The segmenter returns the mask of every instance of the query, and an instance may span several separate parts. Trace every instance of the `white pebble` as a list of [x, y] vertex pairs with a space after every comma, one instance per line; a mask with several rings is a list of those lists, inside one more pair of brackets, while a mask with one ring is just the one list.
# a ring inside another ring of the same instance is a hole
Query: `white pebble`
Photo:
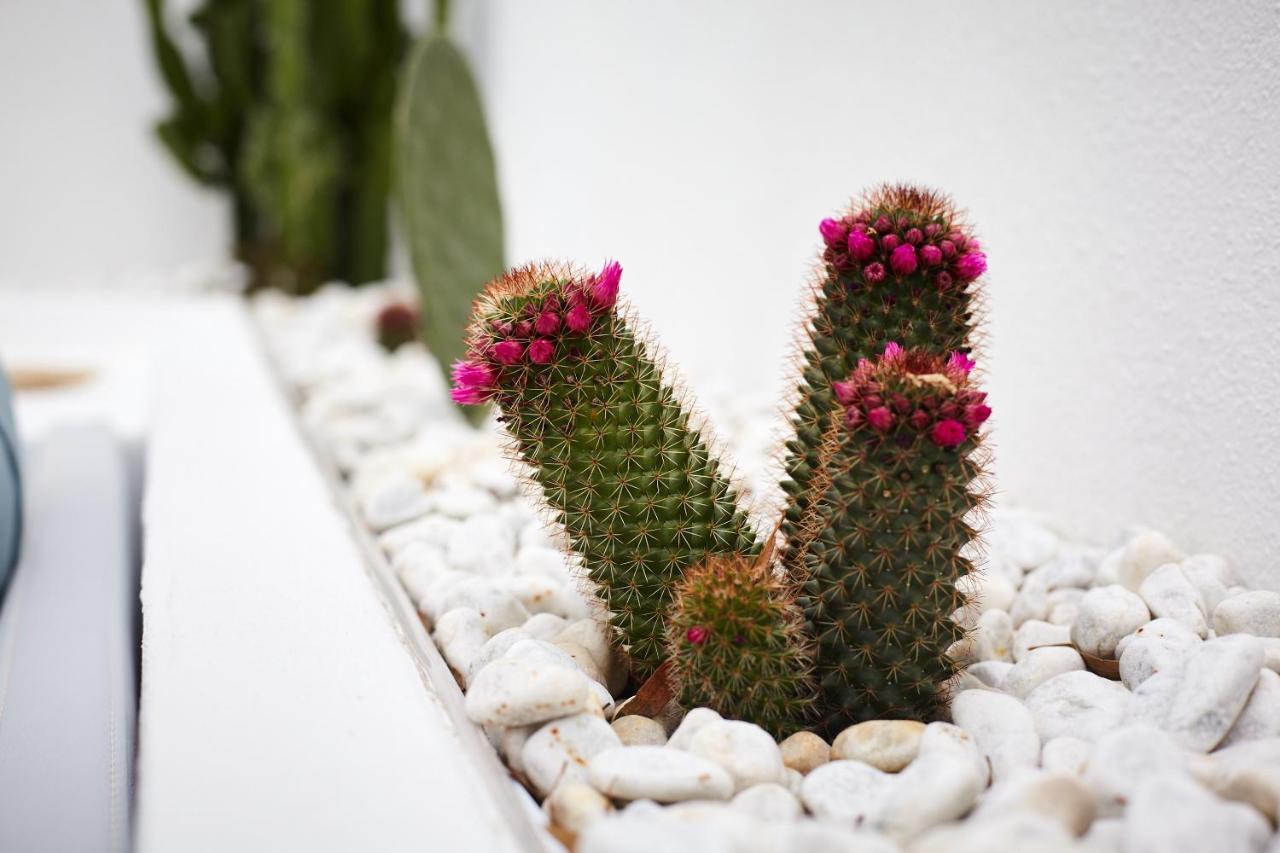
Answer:
[[498, 582], [487, 578], [476, 577], [453, 585], [444, 597], [443, 608], [445, 612], [462, 607], [471, 608], [479, 613], [487, 631], [490, 636], [508, 628], [522, 625], [529, 617], [529, 613], [510, 592], [502, 588]]
[[1211, 617], [1220, 602], [1226, 598], [1228, 588], [1235, 583], [1234, 575], [1225, 559], [1221, 556], [1209, 554], [1199, 554], [1186, 559], [1180, 564], [1182, 571], [1197, 591], [1203, 612]]
[[655, 720], [647, 717], [636, 715], [624, 715], [613, 720], [611, 724], [623, 745], [630, 746], [650, 745], [655, 746], [664, 746], [667, 742], [667, 735], [662, 725]]
[[1123, 813], [1125, 806], [1141, 782], [1153, 774], [1184, 774], [1188, 767], [1188, 756], [1167, 733], [1148, 725], [1130, 725], [1118, 728], [1098, 740], [1083, 775], [1084, 780], [1094, 792], [1100, 816], [1117, 816]]
[[1001, 689], [1003, 682], [1013, 665], [1006, 661], [989, 660], [975, 662], [967, 667], [967, 673], [975, 678], [985, 686], [996, 689]]
[[975, 572], [963, 576], [956, 584], [957, 588], [981, 611], [996, 609], [1007, 611], [1015, 597], [1017, 590], [1006, 578], [998, 574]]
[[548, 722], [530, 735], [524, 745], [521, 753], [524, 772], [540, 796], [546, 796], [561, 781], [586, 782], [586, 765], [590, 759], [603, 750], [621, 746], [620, 740], [608, 723], [593, 714], [582, 713]]
[[522, 640], [532, 639], [523, 628], [515, 627], [503, 630], [492, 636], [484, 643], [474, 661], [472, 673], [477, 672], [489, 663], [504, 656], [513, 645]]
[[855, 827], [867, 826], [878, 817], [881, 807], [891, 788], [894, 777], [862, 762], [849, 760], [834, 760], [815, 769], [805, 776], [801, 789], [801, 799], [808, 810], [819, 819], [831, 820]]
[[574, 853], [653, 853], [657, 851], [695, 850], [699, 853], [738, 853], [733, 842], [718, 826], [708, 823], [656, 820], [641, 814], [631, 814], [625, 811], [619, 816], [609, 816], [590, 822], [577, 840]]
[[785, 781], [785, 769], [778, 746], [771, 736], [759, 726], [741, 721], [717, 720], [704, 725], [689, 741], [688, 751], [714, 761], [729, 771], [735, 785], [735, 791], [741, 791], [751, 786], [766, 783], [780, 783]]
[[568, 624], [566, 619], [551, 613], [534, 613], [521, 627], [531, 638], [549, 641], [559, 634]]
[[706, 725], [723, 719], [719, 713], [709, 708], [695, 708], [688, 711], [681, 722], [672, 733], [668, 741], [668, 746], [675, 749], [687, 750], [698, 731]]
[[609, 800], [587, 784], [576, 782], [566, 782], [557, 786], [543, 803], [543, 808], [553, 824], [575, 835], [582, 833], [589, 824], [613, 811], [613, 807]]
[[1063, 736], [1073, 736], [1089, 741], [1095, 741], [1118, 726], [1124, 714], [1130, 693], [1121, 685], [1086, 671], [1072, 671], [1050, 678], [1032, 691], [1025, 701], [1035, 720], [1037, 730], [1042, 740]]
[[775, 783], [763, 783], [749, 787], [736, 794], [729, 806], [761, 820], [773, 822], [796, 820], [802, 813], [803, 809], [797, 797], [785, 786]]
[[1179, 563], [1186, 557], [1165, 535], [1155, 531], [1143, 531], [1134, 536], [1124, 547], [1118, 564], [1116, 568], [1117, 582], [1130, 591], [1136, 593], [1147, 576], [1158, 567], [1167, 563]]
[[1032, 715], [1020, 701], [1004, 693], [982, 690], [969, 690], [958, 695], [951, 701], [952, 722], [971, 733], [990, 763], [992, 780], [998, 782], [1020, 767], [1034, 767], [1039, 763], [1041, 742]]
[[1081, 599], [1077, 619], [1071, 628], [1071, 639], [1079, 650], [1099, 658], [1109, 659], [1113, 658], [1117, 644], [1121, 638], [1134, 631], [1149, 620], [1150, 616], [1145, 602], [1136, 594], [1119, 585], [1110, 585], [1089, 590]]
[[459, 525], [458, 521], [440, 515], [432, 514], [413, 521], [390, 528], [379, 536], [379, 545], [393, 558], [401, 551], [411, 546], [421, 544], [446, 549], [453, 532]]
[[1267, 738], [1280, 737], [1280, 675], [1269, 669], [1263, 669], [1245, 706], [1220, 744], [1221, 748], [1239, 743]]
[[1220, 635], [1238, 633], [1250, 634], [1256, 637], [1280, 638], [1280, 593], [1268, 590], [1257, 590], [1240, 594], [1222, 601], [1213, 612], [1214, 629]]
[[1021, 812], [988, 819], [947, 824], [936, 828], [925, 834], [910, 847], [911, 853], [1072, 853], [1078, 849], [1058, 822], [1030, 812]]
[[1047, 646], [1030, 649], [1007, 674], [1001, 688], [1014, 697], [1024, 700], [1039, 686], [1050, 679], [1067, 672], [1085, 670], [1084, 660], [1075, 649], [1068, 646]]
[[1188, 778], [1176, 775], [1154, 775], [1147, 778], [1137, 787], [1125, 816], [1124, 849], [1127, 853], [1203, 853], [1207, 851], [1261, 851], [1270, 835], [1270, 826], [1257, 812], [1247, 806], [1223, 801]]
[[475, 722], [511, 726], [540, 722], [589, 710], [595, 700], [590, 680], [578, 670], [527, 659], [504, 657], [491, 663], [478, 673], [466, 695], [465, 705], [468, 716]]
[[984, 788], [985, 782], [973, 763], [961, 756], [941, 751], [925, 751], [894, 779], [871, 826], [900, 842], [909, 841], [931, 827], [958, 818], [970, 810]]
[[956, 725], [940, 721], [927, 724], [920, 739], [919, 756], [942, 753], [954, 756], [968, 762], [973, 768], [984, 788], [990, 781], [990, 763], [979, 747], [974, 737], [968, 732]]
[[1071, 632], [1069, 627], [1056, 625], [1035, 619], [1024, 622], [1015, 632], [1012, 649], [1013, 661], [1020, 661], [1033, 649], [1040, 647], [1067, 646], [1071, 641]]
[[1094, 747], [1092, 743], [1075, 737], [1063, 736], [1046, 741], [1042, 748], [1040, 764], [1044, 770], [1067, 772], [1079, 775], [1084, 772]]
[[1081, 836], [1088, 828], [1097, 814], [1093, 793], [1074, 773], [1045, 771], [1034, 768], [1023, 768], [1004, 781], [996, 783], [983, 798], [971, 819], [978, 820], [1020, 812], [1032, 813], [1055, 821], [1071, 836]]
[[363, 517], [368, 525], [377, 533], [425, 515], [433, 508], [433, 502], [420, 481], [409, 475], [401, 472], [385, 476], [357, 491], [356, 497]]
[[457, 608], [446, 613], [436, 622], [434, 635], [436, 644], [451, 668], [462, 680], [464, 684], [469, 684], [474, 674], [475, 663], [489, 637], [479, 613], [469, 608]]
[[1201, 638], [1207, 636], [1208, 628], [1199, 593], [1177, 564], [1170, 563], [1157, 568], [1144, 579], [1138, 591], [1153, 616], [1171, 619], [1180, 623]]
[[1045, 620], [1049, 612], [1047, 583], [1045, 577], [1033, 574], [1026, 577], [1010, 608], [1011, 621], [1015, 627], [1020, 626], [1029, 620]]
[[466, 519], [480, 514], [494, 511], [498, 505], [493, 495], [482, 489], [460, 483], [456, 483], [433, 491], [435, 509], [442, 514], [459, 519]]
[[677, 802], [690, 799], [728, 799], [733, 793], [733, 781], [728, 772], [714, 762], [686, 751], [654, 746], [633, 746], [606, 750], [593, 757], [588, 764], [588, 777], [593, 787], [608, 796], [624, 799], [650, 799], [660, 802]]
[[587, 618], [590, 614], [589, 604], [574, 590], [570, 589], [551, 577], [539, 575], [522, 575], [516, 574], [503, 578], [504, 585], [531, 614], [544, 613], [552, 613], [568, 620]]
[[971, 639], [977, 660], [989, 660], [1012, 661], [1013, 627], [1009, 614], [1002, 610], [988, 610], [982, 614]]

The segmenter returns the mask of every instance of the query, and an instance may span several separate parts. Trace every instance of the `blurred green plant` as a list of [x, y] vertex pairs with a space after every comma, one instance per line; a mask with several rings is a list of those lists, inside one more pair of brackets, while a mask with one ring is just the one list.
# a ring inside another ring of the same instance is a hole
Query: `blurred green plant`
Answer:
[[[451, 364], [466, 354], [464, 335], [474, 299], [486, 283], [504, 272], [502, 215], [493, 153], [479, 94], [465, 57], [447, 36], [448, 0], [436, 0], [434, 31], [423, 37], [411, 53], [402, 81], [396, 108], [395, 154], [397, 206], [419, 293], [422, 338], [447, 374]], [[473, 422], [484, 416], [484, 409], [470, 406], [463, 411]]]
[[173, 112], [156, 127], [160, 140], [187, 172], [202, 184], [223, 188], [232, 196], [236, 255], [252, 269], [252, 289], [270, 286], [304, 294], [329, 279], [361, 283], [384, 277], [387, 252], [392, 113], [398, 67], [408, 42], [397, 0], [206, 0], [189, 19], [204, 45], [202, 62], [186, 55], [170, 32], [163, 0], [144, 0], [156, 61], [173, 98]]

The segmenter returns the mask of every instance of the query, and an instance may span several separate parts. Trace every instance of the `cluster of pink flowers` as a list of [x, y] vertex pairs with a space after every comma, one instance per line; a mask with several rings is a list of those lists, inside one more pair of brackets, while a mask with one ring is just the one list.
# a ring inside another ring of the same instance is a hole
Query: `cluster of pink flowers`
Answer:
[[896, 343], [889, 343], [881, 356], [874, 360], [862, 359], [849, 380], [833, 383], [833, 391], [846, 411], [845, 422], [850, 429], [866, 428], [882, 435], [897, 432], [901, 435], [924, 434], [936, 445], [946, 448], [958, 447], [990, 417], [991, 409], [986, 404], [986, 393], [969, 388], [969, 376], [975, 363], [960, 351], [944, 357], [917, 350], [906, 350]]
[[566, 337], [583, 335], [589, 332], [598, 317], [612, 310], [617, 300], [622, 269], [617, 261], [608, 261], [600, 272], [566, 284], [554, 292], [526, 303], [518, 318], [491, 321], [488, 339], [473, 344], [469, 358], [455, 362], [452, 369], [453, 387], [450, 395], [458, 404], [471, 405], [483, 403], [491, 397], [496, 387], [502, 368], [526, 363], [547, 364], [554, 360]]
[[978, 241], [958, 230], [945, 231], [939, 223], [928, 223], [922, 228], [905, 214], [893, 220], [887, 215], [874, 216], [867, 211], [839, 220], [826, 218], [818, 226], [826, 247], [824, 258], [839, 270], [860, 272], [862, 279], [869, 285], [880, 284], [891, 274], [897, 277], [909, 276], [923, 270], [939, 290], [946, 290], [957, 282], [966, 283], [979, 277], [986, 271], [986, 258]]

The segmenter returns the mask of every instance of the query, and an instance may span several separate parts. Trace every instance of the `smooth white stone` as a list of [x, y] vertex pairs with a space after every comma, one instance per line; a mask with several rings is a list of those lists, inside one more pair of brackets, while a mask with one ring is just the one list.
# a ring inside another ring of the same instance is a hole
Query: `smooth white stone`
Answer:
[[448, 487], [434, 490], [432, 494], [436, 510], [444, 515], [459, 519], [466, 519], [479, 514], [493, 512], [497, 506], [497, 502], [493, 495], [483, 489], [462, 484], [452, 484]]
[[1021, 625], [1015, 633], [1012, 648], [1012, 655], [1015, 662], [1020, 661], [1033, 649], [1040, 647], [1057, 646], [1068, 646], [1071, 641], [1071, 631], [1069, 627], [1056, 625], [1040, 620], [1028, 620]]
[[1122, 683], [1131, 691], [1137, 690], [1140, 685], [1154, 674], [1178, 666], [1188, 651], [1187, 646], [1155, 638], [1135, 637], [1125, 645], [1119, 659], [1119, 669]]
[[726, 770], [714, 762], [686, 751], [653, 746], [633, 746], [606, 750], [593, 757], [588, 764], [588, 777], [591, 785], [605, 795], [622, 799], [650, 799], [660, 802], [677, 802], [689, 799], [728, 799], [733, 793], [733, 780]]
[[887, 773], [896, 773], [912, 762], [919, 753], [921, 740], [927, 726], [923, 723], [911, 720], [871, 720], [853, 725], [840, 732], [832, 743], [830, 754], [831, 760], [850, 760], [863, 762]]
[[1095, 747], [1090, 742], [1070, 736], [1062, 736], [1046, 741], [1042, 748], [1040, 763], [1044, 770], [1067, 772], [1079, 775], [1083, 773]]
[[789, 790], [799, 798], [801, 789], [805, 775], [799, 771], [792, 768], [787, 768], [786, 775], [786, 783]]
[[691, 753], [710, 759], [728, 770], [734, 781], [736, 792], [758, 784], [785, 782], [785, 767], [777, 744], [767, 732], [757, 725], [739, 721], [721, 720], [707, 723], [690, 740], [688, 749]]
[[433, 502], [420, 481], [402, 472], [389, 474], [356, 493], [356, 498], [365, 522], [377, 533], [425, 515], [433, 509]]
[[455, 520], [434, 513], [410, 522], [392, 527], [378, 536], [379, 545], [392, 557], [404, 549], [417, 544], [431, 545], [441, 549], [446, 549], [453, 532], [460, 524]]
[[836, 824], [813, 820], [798, 820], [779, 826], [773, 853], [901, 853], [902, 848], [888, 839], [875, 833], [850, 829]]
[[1223, 600], [1213, 612], [1214, 629], [1219, 635], [1239, 633], [1251, 634], [1256, 637], [1280, 638], [1280, 592], [1268, 590], [1254, 590]]
[[723, 719], [719, 713], [709, 708], [695, 708], [688, 711], [681, 722], [672, 733], [668, 741], [668, 746], [674, 749], [687, 750], [697, 732], [706, 725]]
[[480, 614], [469, 608], [457, 608], [446, 613], [436, 622], [434, 636], [436, 645], [451, 668], [462, 680], [464, 684], [469, 684], [474, 675], [476, 662], [489, 637]]
[[973, 814], [972, 820], [988, 819], [1012, 813], [1027, 812], [1056, 821], [1070, 834], [1078, 837], [1088, 829], [1096, 814], [1096, 807], [1093, 793], [1074, 773], [1044, 771], [1034, 767], [1021, 769], [1006, 779], [997, 783], [986, 793]]
[[507, 651], [515, 644], [521, 640], [532, 639], [522, 627], [507, 628], [492, 636], [484, 643], [474, 661], [472, 673], [477, 672], [489, 663], [506, 655]]
[[511, 770], [518, 773], [524, 773], [523, 754], [523, 748], [529, 737], [539, 728], [539, 723], [530, 725], [507, 727], [488, 725], [483, 727], [490, 739]]
[[1017, 594], [1015, 587], [1005, 578], [1000, 575], [980, 572], [973, 572], [962, 577], [956, 584], [958, 590], [981, 611], [996, 609], [1007, 611]]
[[579, 782], [566, 782], [557, 786], [543, 803], [543, 808], [551, 822], [555, 825], [575, 835], [582, 833], [589, 824], [613, 811], [613, 805], [608, 799], [587, 784]]
[[1059, 540], [1056, 534], [1034, 519], [1023, 514], [1003, 513], [994, 519], [994, 523], [987, 532], [986, 539], [992, 551], [1003, 555], [1024, 569], [1030, 569], [1040, 566], [1052, 559], [1058, 551]]
[[895, 778], [871, 826], [889, 837], [905, 842], [916, 837], [926, 830], [941, 823], [958, 818], [970, 810], [984, 788], [985, 782], [973, 763], [961, 756], [942, 751], [924, 752]]
[[792, 734], [779, 743], [779, 749], [786, 767], [804, 774], [831, 760], [831, 747], [820, 736], [808, 731], [800, 731]]
[[1235, 583], [1234, 575], [1225, 559], [1221, 556], [1209, 554], [1199, 554], [1186, 559], [1180, 565], [1184, 574], [1196, 589], [1199, 596], [1203, 612], [1211, 616], [1220, 602], [1226, 598], [1228, 588]]
[[522, 552], [531, 548], [554, 549], [554, 540], [552, 534], [541, 520], [535, 518], [525, 523], [518, 532], [517, 539], [518, 548]]
[[968, 732], [956, 725], [944, 722], [934, 722], [928, 724], [920, 738], [919, 755], [942, 753], [960, 758], [971, 763], [984, 788], [990, 781], [990, 764], [986, 756], [978, 746], [975, 738]]
[[981, 690], [970, 690], [956, 696], [951, 703], [952, 722], [971, 733], [990, 763], [992, 780], [997, 783], [1021, 767], [1034, 767], [1039, 763], [1041, 742], [1031, 713], [1020, 701], [1004, 693]]
[[592, 618], [586, 618], [572, 622], [554, 638], [552, 642], [573, 644], [586, 650], [598, 667], [603, 671], [608, 667], [611, 657], [611, 651], [608, 626], [602, 621]]
[[531, 638], [550, 641], [562, 631], [568, 624], [566, 619], [551, 613], [534, 613], [521, 627]]
[[989, 660], [1012, 661], [1013, 628], [1011, 619], [1004, 610], [988, 610], [982, 614], [971, 638], [977, 660]]
[[470, 466], [466, 472], [472, 483], [488, 491], [500, 499], [509, 499], [515, 497], [519, 490], [519, 484], [515, 476], [511, 472], [508, 463], [499, 457], [483, 460]]
[[1010, 608], [1011, 621], [1016, 628], [1031, 620], [1045, 620], [1049, 613], [1047, 581], [1043, 576], [1033, 574], [1026, 577]]
[[1267, 738], [1280, 737], [1280, 675], [1269, 669], [1263, 669], [1243, 709], [1230, 729], [1219, 745], [1225, 747], [1240, 743]]
[[1079, 650], [1100, 658], [1113, 658], [1118, 641], [1150, 620], [1150, 616], [1146, 604], [1139, 596], [1119, 585], [1110, 585], [1089, 590], [1082, 598], [1078, 606], [1078, 616], [1071, 628], [1071, 640]]
[[484, 513], [464, 519], [453, 532], [446, 548], [446, 558], [453, 567], [459, 570], [489, 575], [504, 575], [510, 572], [515, 557], [514, 546], [514, 536], [502, 519], [492, 513]]
[[1081, 840], [1087, 853], [1124, 853], [1124, 821], [1120, 818], [1102, 818], [1095, 820], [1086, 834]]
[[533, 546], [525, 546], [516, 554], [515, 569], [516, 573], [543, 575], [565, 582], [572, 580], [575, 575], [572, 559], [562, 551], [551, 547]]
[[1001, 689], [1002, 684], [1009, 671], [1013, 669], [1013, 664], [1006, 661], [991, 660], [974, 662], [967, 667], [967, 672], [988, 688]]
[[1133, 722], [1149, 722], [1162, 728], [1184, 747], [1193, 751], [1206, 752], [1219, 743], [1238, 717], [1259, 677], [1263, 660], [1262, 646], [1256, 638], [1241, 633], [1217, 638], [1194, 646], [1183, 661], [1146, 679], [1133, 693], [1125, 717]]
[[910, 848], [911, 853], [1082, 853], [1058, 822], [1032, 813], [1024, 812], [978, 821], [968, 821], [940, 826], [920, 837]]
[[1023, 701], [1039, 686], [1050, 679], [1067, 672], [1085, 670], [1084, 660], [1074, 648], [1067, 646], [1046, 646], [1032, 649], [1017, 662], [1006, 676], [1002, 685], [1002, 690]]
[[1121, 814], [1140, 783], [1153, 774], [1182, 774], [1188, 771], [1188, 756], [1174, 739], [1160, 729], [1144, 724], [1124, 726], [1099, 739], [1083, 774], [1084, 781], [1094, 791], [1100, 816], [1116, 816]]
[[438, 548], [428, 545], [417, 544], [401, 552], [394, 558], [393, 565], [401, 582], [415, 605], [427, 598], [432, 585], [454, 572], [444, 559], [443, 554]]
[[1167, 563], [1178, 563], [1185, 559], [1185, 554], [1172, 543], [1164, 534], [1154, 531], [1143, 531], [1134, 536], [1124, 547], [1119, 563], [1116, 568], [1117, 582], [1130, 591], [1136, 593], [1147, 576], [1158, 567]]
[[1083, 550], [1076, 548], [1061, 554], [1035, 571], [1044, 577], [1047, 587], [1051, 592], [1065, 588], [1078, 588], [1082, 590], [1089, 587], [1094, 579], [1101, 554], [1091, 550]]
[[849, 760], [834, 760], [815, 769], [805, 776], [801, 789], [801, 799], [808, 810], [819, 819], [836, 821], [854, 827], [869, 826], [878, 816], [895, 777], [862, 762]]
[[488, 578], [474, 577], [467, 581], [454, 584], [444, 596], [443, 608], [445, 612], [461, 607], [471, 608], [479, 613], [487, 631], [490, 636], [508, 628], [522, 625], [530, 615], [521, 603], [497, 582]]
[[545, 721], [590, 710], [594, 697], [590, 680], [577, 669], [527, 659], [504, 657], [491, 663], [478, 673], [466, 695], [465, 707], [469, 718], [476, 722], [515, 726]]
[[1177, 775], [1151, 775], [1138, 785], [1130, 801], [1125, 817], [1124, 853], [1204, 853], [1208, 851], [1232, 851], [1236, 853], [1249, 853], [1262, 850], [1270, 835], [1270, 826], [1257, 812], [1245, 805], [1225, 802], [1186, 777]]
[[608, 723], [594, 715], [583, 713], [554, 720], [542, 726], [529, 736], [522, 749], [522, 762], [525, 774], [540, 796], [545, 796], [562, 781], [587, 782], [586, 766], [591, 758], [603, 750], [622, 746], [621, 741]]
[[659, 851], [696, 851], [700, 853], [738, 853], [732, 840], [714, 824], [655, 819], [641, 815], [633, 815], [625, 812], [619, 816], [607, 816], [589, 823], [578, 838], [574, 853], [655, 853]]
[[777, 783], [762, 783], [745, 789], [736, 794], [729, 806], [764, 821], [789, 821], [798, 818], [804, 811], [797, 797], [786, 787]]
[[1036, 688], [1027, 696], [1026, 703], [1036, 722], [1036, 728], [1042, 740], [1063, 736], [1072, 736], [1093, 742], [1115, 728], [1123, 717], [1130, 693], [1120, 684], [1106, 679], [1087, 671], [1072, 671], [1051, 678]]
[[1077, 604], [1073, 602], [1069, 603], [1064, 602], [1051, 607], [1047, 617], [1047, 621], [1055, 625], [1060, 625], [1069, 628], [1072, 623], [1078, 618], [1078, 608]]
[[1053, 589], [1048, 593], [1047, 601], [1050, 611], [1064, 604], [1077, 605], [1087, 590], [1083, 588], [1067, 587], [1062, 588]]
[[454, 588], [478, 580], [472, 575], [451, 569], [437, 574], [423, 588], [418, 590], [419, 596], [415, 601], [419, 611], [427, 615], [433, 624], [444, 614], [448, 600]]
[[546, 612], [555, 614], [567, 620], [576, 620], [590, 617], [590, 607], [580, 594], [548, 576], [515, 574], [502, 578], [504, 585], [526, 609], [529, 613], [534, 614]]
[[664, 746], [667, 742], [667, 736], [662, 724], [648, 717], [636, 715], [625, 715], [613, 720], [611, 724], [623, 745], [630, 746], [650, 745], [655, 746]]
[[1209, 632], [1199, 593], [1177, 564], [1170, 563], [1156, 568], [1143, 581], [1139, 589], [1139, 594], [1155, 617], [1172, 619], [1184, 625], [1202, 639]]
[[1280, 673], [1280, 639], [1274, 638], [1260, 638], [1264, 652], [1264, 666], [1268, 669]]

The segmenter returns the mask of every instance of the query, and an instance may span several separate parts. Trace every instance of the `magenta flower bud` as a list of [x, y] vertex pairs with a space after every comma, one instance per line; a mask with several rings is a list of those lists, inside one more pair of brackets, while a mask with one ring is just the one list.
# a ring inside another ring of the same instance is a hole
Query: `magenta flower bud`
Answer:
[[953, 419], [946, 419], [935, 424], [930, 434], [930, 439], [939, 446], [945, 448], [954, 448], [963, 443], [967, 435], [964, 425]]
[[832, 384], [833, 391], [838, 401], [846, 406], [852, 403], [855, 397], [856, 387], [855, 383], [851, 381], [837, 381]]
[[888, 432], [893, 426], [896, 420], [895, 415], [886, 407], [880, 406], [867, 412], [867, 420], [870, 426], [878, 432], [883, 433]]
[[953, 276], [944, 270], [938, 272], [935, 278], [936, 285], [939, 291], [944, 292], [950, 288], [953, 283]]
[[943, 258], [941, 249], [937, 246], [931, 244], [927, 244], [919, 249], [920, 258], [924, 265], [931, 267], [936, 266], [942, 262]]
[[529, 321], [525, 320], [516, 323], [513, 328], [513, 335], [517, 338], [527, 338], [531, 336], [533, 331], [533, 324]]
[[850, 264], [850, 259], [847, 253], [840, 252], [836, 252], [832, 254], [831, 263], [838, 269], [846, 269]]
[[686, 634], [686, 638], [691, 645], [698, 646], [703, 645], [709, 637], [710, 631], [704, 627], [698, 626], [694, 626], [689, 628]]
[[940, 244], [940, 248], [942, 253], [945, 258], [949, 259], [955, 256], [957, 252], [955, 244], [949, 240], [943, 240]]
[[892, 230], [893, 226], [891, 220], [887, 217], [882, 215], [875, 220], [874, 227], [879, 234], [884, 234]]
[[584, 303], [577, 303], [567, 313], [565, 319], [565, 324], [568, 330], [575, 334], [581, 334], [586, 332], [590, 327], [592, 322], [592, 318], [589, 310]]
[[908, 275], [916, 271], [918, 267], [918, 260], [914, 246], [904, 243], [893, 250], [890, 260], [890, 265], [894, 273], [898, 275]]
[[958, 277], [965, 281], [971, 281], [982, 275], [987, 268], [986, 257], [981, 251], [971, 251], [961, 256], [955, 265], [955, 270]]
[[495, 376], [493, 368], [486, 363], [467, 360], [459, 360], [454, 363], [451, 374], [454, 385], [450, 392], [451, 400], [461, 405], [477, 405], [483, 403], [489, 396], [494, 384]]
[[882, 404], [882, 397], [878, 394], [873, 393], [864, 395], [862, 402], [865, 407], [869, 409], [880, 407]]
[[894, 234], [888, 234], [881, 238], [881, 246], [884, 252], [891, 253], [901, 244], [901, 240]]
[[559, 316], [555, 311], [549, 310], [544, 310], [538, 316], [535, 322], [535, 328], [538, 334], [550, 336], [557, 333], [561, 324], [561, 320]]
[[537, 364], [546, 364], [550, 362], [554, 356], [554, 344], [549, 338], [537, 338], [529, 344], [528, 353], [530, 361]]
[[909, 422], [912, 427], [917, 430], [923, 430], [928, 426], [931, 420], [931, 416], [925, 411], [921, 409], [916, 409], [909, 418]]
[[844, 422], [848, 428], [853, 429], [857, 427], [864, 421], [864, 417], [861, 411], [856, 408], [849, 408], [846, 412]]
[[901, 358], [905, 356], [905, 350], [899, 342], [891, 341], [886, 344], [882, 354], [884, 359], [888, 361], [893, 361]]
[[620, 278], [623, 270], [617, 261], [608, 261], [596, 277], [591, 289], [591, 295], [594, 302], [598, 305], [605, 308], [612, 307], [615, 303], [620, 287]]
[[970, 358], [963, 352], [958, 350], [951, 353], [947, 363], [947, 370], [961, 371], [966, 374], [970, 373], [977, 363]]
[[924, 236], [922, 231], [917, 228], [910, 228], [904, 236], [906, 242], [912, 245], [919, 245], [922, 241]]
[[908, 225], [910, 224], [910, 220], [905, 216], [900, 216], [897, 221], [897, 226], [899, 230], [903, 230], [907, 229]]
[[520, 362], [524, 355], [525, 347], [523, 343], [513, 340], [505, 340], [497, 343], [492, 349], [493, 358], [500, 363], [506, 365], [513, 365]]
[[966, 406], [963, 415], [964, 424], [971, 429], [976, 429], [990, 417], [991, 412], [991, 408], [984, 404]]
[[951, 419], [957, 418], [961, 415], [961, 411], [954, 401], [947, 401], [942, 404], [939, 409], [939, 414], [942, 418]]
[[484, 403], [488, 395], [484, 389], [456, 386], [450, 390], [450, 396], [453, 402], [460, 405], [478, 405]]
[[875, 253], [875, 241], [865, 233], [855, 231], [849, 233], [847, 240], [849, 255], [858, 262], [864, 262], [870, 259]]
[[826, 245], [831, 246], [839, 245], [844, 239], [846, 232], [845, 227], [837, 221], [830, 218], [822, 220], [819, 226], [820, 233]]
[[935, 238], [941, 232], [941, 226], [937, 223], [930, 223], [925, 227], [924, 232], [926, 238], [931, 239]]
[[879, 262], [873, 262], [866, 265], [863, 269], [863, 276], [866, 281], [871, 284], [877, 284], [883, 281], [886, 276], [886, 271], [884, 265]]

